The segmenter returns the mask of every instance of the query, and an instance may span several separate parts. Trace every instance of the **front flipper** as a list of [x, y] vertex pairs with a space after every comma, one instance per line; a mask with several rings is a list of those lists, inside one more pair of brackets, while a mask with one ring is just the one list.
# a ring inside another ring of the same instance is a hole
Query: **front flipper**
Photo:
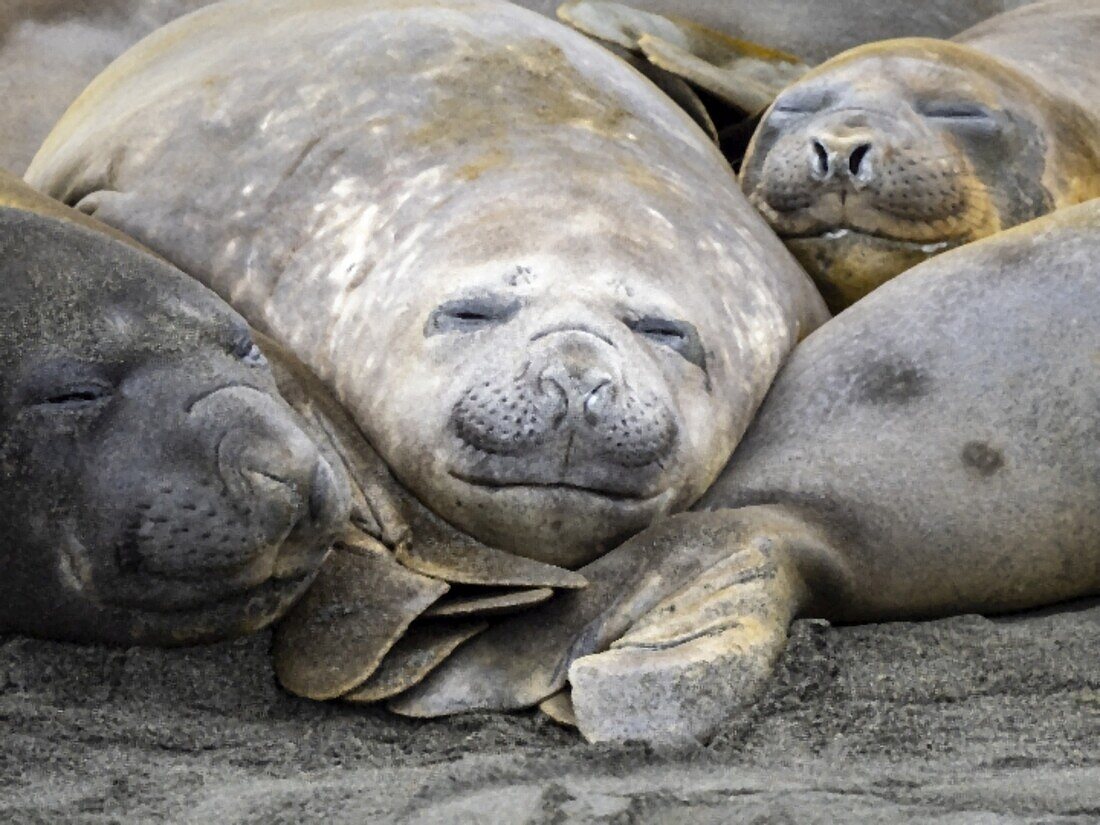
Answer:
[[587, 583], [583, 576], [571, 571], [525, 558], [490, 547], [454, 530], [425, 509], [420, 508], [410, 513], [412, 541], [398, 545], [396, 559], [410, 570], [455, 584], [490, 587], [576, 589], [585, 587]]
[[787, 547], [770, 539], [757, 539], [737, 549], [678, 593], [659, 604], [606, 652], [579, 658], [568, 672], [577, 727], [589, 741], [674, 741], [707, 740], [718, 726], [755, 697], [765, 685], [786, 643], [788, 625], [809, 596]]
[[[722, 511], [681, 514], [660, 522], [581, 570], [590, 585], [584, 590], [562, 593], [546, 604], [501, 622], [465, 646], [414, 689], [390, 702], [393, 711], [416, 717], [433, 717], [475, 710], [509, 710], [533, 706], [565, 687], [570, 666], [580, 658], [605, 651], [635, 627], [640, 634], [653, 621], [657, 632], [666, 626], [646, 616], [692, 583], [711, 581], [711, 571], [725, 570], [729, 559], [749, 549], [776, 554], [789, 552], [794, 559], [803, 548], [816, 548], [822, 543], [808, 524], [783, 508], [768, 506]], [[697, 620], [709, 625], [728, 608], [703, 598]]]
[[701, 88], [750, 115], [756, 114], [768, 106], [783, 89], [799, 78], [808, 70], [808, 66], [792, 55], [733, 37], [687, 20], [663, 16], [633, 8], [625, 4], [603, 0], [572, 0], [557, 9], [560, 18], [584, 33], [642, 54], [654, 65]]
[[367, 680], [342, 698], [346, 701], [357, 703], [371, 703], [380, 701], [400, 693], [417, 684], [461, 645], [488, 627], [486, 622], [471, 621], [454, 623], [428, 622], [414, 623]]
[[376, 671], [385, 656], [406, 631], [411, 623], [450, 588], [445, 583], [410, 571], [394, 560], [393, 554], [371, 537], [353, 530], [336, 546], [311, 587], [278, 626], [275, 635], [274, 656], [276, 673], [281, 684], [291, 693], [318, 700], [334, 699], [361, 685]]

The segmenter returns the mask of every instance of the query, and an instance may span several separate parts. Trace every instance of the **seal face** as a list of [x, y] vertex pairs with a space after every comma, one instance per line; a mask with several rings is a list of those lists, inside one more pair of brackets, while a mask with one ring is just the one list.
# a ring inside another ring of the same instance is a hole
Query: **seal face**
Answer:
[[843, 308], [895, 275], [929, 257], [1090, 197], [1098, 185], [1080, 172], [1100, 168], [1100, 154], [1083, 113], [1005, 63], [968, 46], [943, 41], [912, 39], [893, 41], [855, 49], [819, 67], [778, 97], [753, 138], [741, 176], [744, 190], [816, 280], [833, 309]]
[[167, 644], [217, 639], [257, 629], [279, 617], [307, 587], [348, 513], [348, 482], [319, 453], [275, 390], [274, 380], [244, 321], [209, 291], [156, 259], [81, 226], [18, 209], [0, 207], [0, 505], [0, 628], [72, 640]]
[[688, 507], [718, 474], [791, 345], [826, 317], [812, 285], [744, 199], [717, 150], [691, 120], [620, 61], [573, 31], [509, 4], [479, 0], [392, 2], [282, 0], [274, 4], [243, 0], [186, 17], [135, 47], [94, 83], [46, 142], [27, 177], [38, 186], [127, 232], [205, 282], [312, 368], [338, 396], [400, 481], [433, 511], [481, 542], [533, 559], [573, 567], [590, 560], [664, 513]]

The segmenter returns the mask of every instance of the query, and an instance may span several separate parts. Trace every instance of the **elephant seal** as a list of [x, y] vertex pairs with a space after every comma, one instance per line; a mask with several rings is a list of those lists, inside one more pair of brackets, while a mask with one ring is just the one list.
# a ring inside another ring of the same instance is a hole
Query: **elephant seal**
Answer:
[[551, 697], [547, 711], [568, 720], [569, 704], [557, 692], [570, 683], [576, 723], [588, 739], [704, 739], [758, 694], [782, 651], [791, 619], [802, 615], [847, 623], [927, 618], [959, 613], [1013, 611], [1100, 592], [1100, 324], [1100, 201], [1092, 201], [935, 258], [893, 280], [810, 336], [792, 355], [725, 471], [692, 511], [660, 522], [583, 570], [590, 587], [500, 624], [462, 649], [419, 687], [392, 702], [397, 711], [418, 717], [476, 709], [529, 707]]
[[26, 176], [33, 185], [133, 236], [220, 293], [254, 325], [290, 349], [332, 389], [400, 482], [443, 519], [488, 547], [566, 568], [584, 565], [664, 514], [688, 508], [717, 477], [791, 347], [828, 316], [812, 284], [742, 195], [719, 152], [696, 124], [635, 71], [576, 32], [511, 4], [487, 0], [230, 0], [178, 20], [138, 44], [93, 82], [48, 137]]
[[784, 91], [766, 113], [749, 146], [741, 174], [744, 190], [811, 274], [834, 310], [842, 309], [898, 273], [934, 255], [1100, 194], [1100, 65], [1094, 50], [1100, 35], [1100, 3], [1095, 0], [1049, 0], [990, 19], [948, 41], [903, 39], [860, 47], [830, 60]]
[[320, 452], [275, 388], [274, 378], [243, 320], [209, 290], [163, 262], [113, 238], [88, 218], [29, 190], [5, 174], [0, 177], [0, 505], [0, 630], [60, 639], [131, 644], [178, 644], [206, 641], [249, 632], [274, 621], [307, 589], [349, 513], [347, 479]]
[[4, 114], [0, 121], [0, 166], [21, 174], [54, 123], [91, 80], [129, 46], [158, 27], [213, 0], [41, 0], [5, 0], [0, 6], [0, 99], [4, 100]]
[[455, 647], [485, 627], [478, 619], [546, 601], [556, 590], [585, 586], [582, 576], [494, 551], [442, 525], [399, 488], [362, 435], [323, 386], [285, 348], [249, 328], [215, 294], [149, 254], [130, 238], [0, 173], [1, 322], [0, 435], [0, 631], [79, 641], [168, 645], [208, 641], [243, 634], [280, 620], [275, 649], [276, 672], [288, 689], [322, 699], [354, 689], [356, 700], [398, 692], [416, 682]]
[[[785, 50], [813, 63], [818, 63], [846, 50], [868, 42], [891, 38], [916, 36], [938, 38], [949, 38], [987, 18], [1024, 4], [1025, 0], [970, 0], [964, 3], [947, 0], [784, 0], [781, 4], [761, 3], [756, 0], [628, 0], [627, 6], [675, 19], [687, 19], [733, 37]], [[515, 0], [518, 4], [551, 16], [561, 7], [563, 0]]]

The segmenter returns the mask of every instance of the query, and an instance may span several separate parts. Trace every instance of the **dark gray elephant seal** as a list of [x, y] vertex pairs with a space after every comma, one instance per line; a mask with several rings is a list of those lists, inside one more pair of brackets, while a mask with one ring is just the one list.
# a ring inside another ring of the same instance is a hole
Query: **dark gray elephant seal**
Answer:
[[847, 306], [889, 278], [931, 256], [1070, 205], [1100, 196], [1100, 62], [1095, 51], [1100, 35], [1099, 0], [1050, 0], [990, 19], [948, 41], [905, 39], [863, 46], [830, 60], [787, 89], [768, 110], [750, 145], [741, 173], [742, 187], [818, 283], [834, 311]]
[[309, 585], [348, 515], [348, 485], [342, 470], [325, 459], [276, 390], [273, 377], [243, 320], [206, 288], [156, 258], [108, 236], [112, 231], [0, 174], [0, 518], [0, 630], [58, 639], [135, 644], [179, 644], [212, 640], [254, 631], [280, 617]]
[[642, 77], [580, 34], [513, 5], [492, 0], [234, 0], [194, 13], [140, 42], [94, 82], [58, 124], [27, 173], [34, 185], [123, 230], [217, 290], [259, 328], [289, 348], [333, 390], [400, 481], [437, 514], [479, 541], [519, 556], [567, 567], [583, 565], [665, 514], [690, 507], [718, 475], [790, 348], [827, 316], [813, 285], [747, 202], [713, 143], [690, 119]]
[[[1094, 201], [949, 253], [900, 276], [811, 335], [790, 358], [729, 465], [694, 510], [661, 522], [581, 571], [590, 587], [497, 626], [465, 648], [418, 688], [393, 703], [399, 712], [428, 717], [478, 708], [516, 708], [541, 702], [569, 683], [579, 729], [590, 739], [703, 739], [759, 693], [785, 644], [788, 624], [797, 615], [858, 623], [1018, 610], [1100, 592], [1100, 262], [1100, 201]], [[569, 716], [560, 696], [547, 707], [561, 719]]]

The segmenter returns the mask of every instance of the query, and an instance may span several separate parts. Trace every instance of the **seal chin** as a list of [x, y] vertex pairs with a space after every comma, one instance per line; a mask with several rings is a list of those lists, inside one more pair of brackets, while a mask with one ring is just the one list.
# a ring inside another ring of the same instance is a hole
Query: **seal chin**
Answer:
[[659, 488], [653, 485], [643, 489], [600, 484], [589, 481], [534, 479], [511, 476], [506, 480], [450, 473], [450, 500], [461, 501], [462, 505], [441, 514], [481, 541], [515, 555], [574, 570], [598, 558], [672, 509], [678, 491], [667, 483]]
[[71, 594], [109, 608], [148, 614], [220, 614], [224, 615], [261, 613], [276, 610], [280, 613], [302, 594], [312, 581], [331, 551], [331, 546], [305, 547], [290, 539], [277, 550], [235, 570], [201, 570], [185, 576], [162, 575], [145, 570], [126, 571], [110, 565], [108, 570], [98, 569], [90, 554], [75, 536], [68, 535], [62, 544], [58, 562], [59, 578]]
[[830, 308], [836, 312], [862, 298], [887, 281], [922, 262], [964, 243], [963, 239], [953, 238], [930, 242], [919, 242], [867, 232], [842, 226], [811, 235], [790, 235], [782, 237], [785, 244], [816, 282]]
[[319, 567], [292, 578], [271, 578], [243, 592], [216, 600], [194, 604], [184, 609], [129, 609], [131, 632], [137, 642], [159, 644], [195, 644], [250, 634], [266, 627], [281, 618], [301, 597], [313, 582]]

